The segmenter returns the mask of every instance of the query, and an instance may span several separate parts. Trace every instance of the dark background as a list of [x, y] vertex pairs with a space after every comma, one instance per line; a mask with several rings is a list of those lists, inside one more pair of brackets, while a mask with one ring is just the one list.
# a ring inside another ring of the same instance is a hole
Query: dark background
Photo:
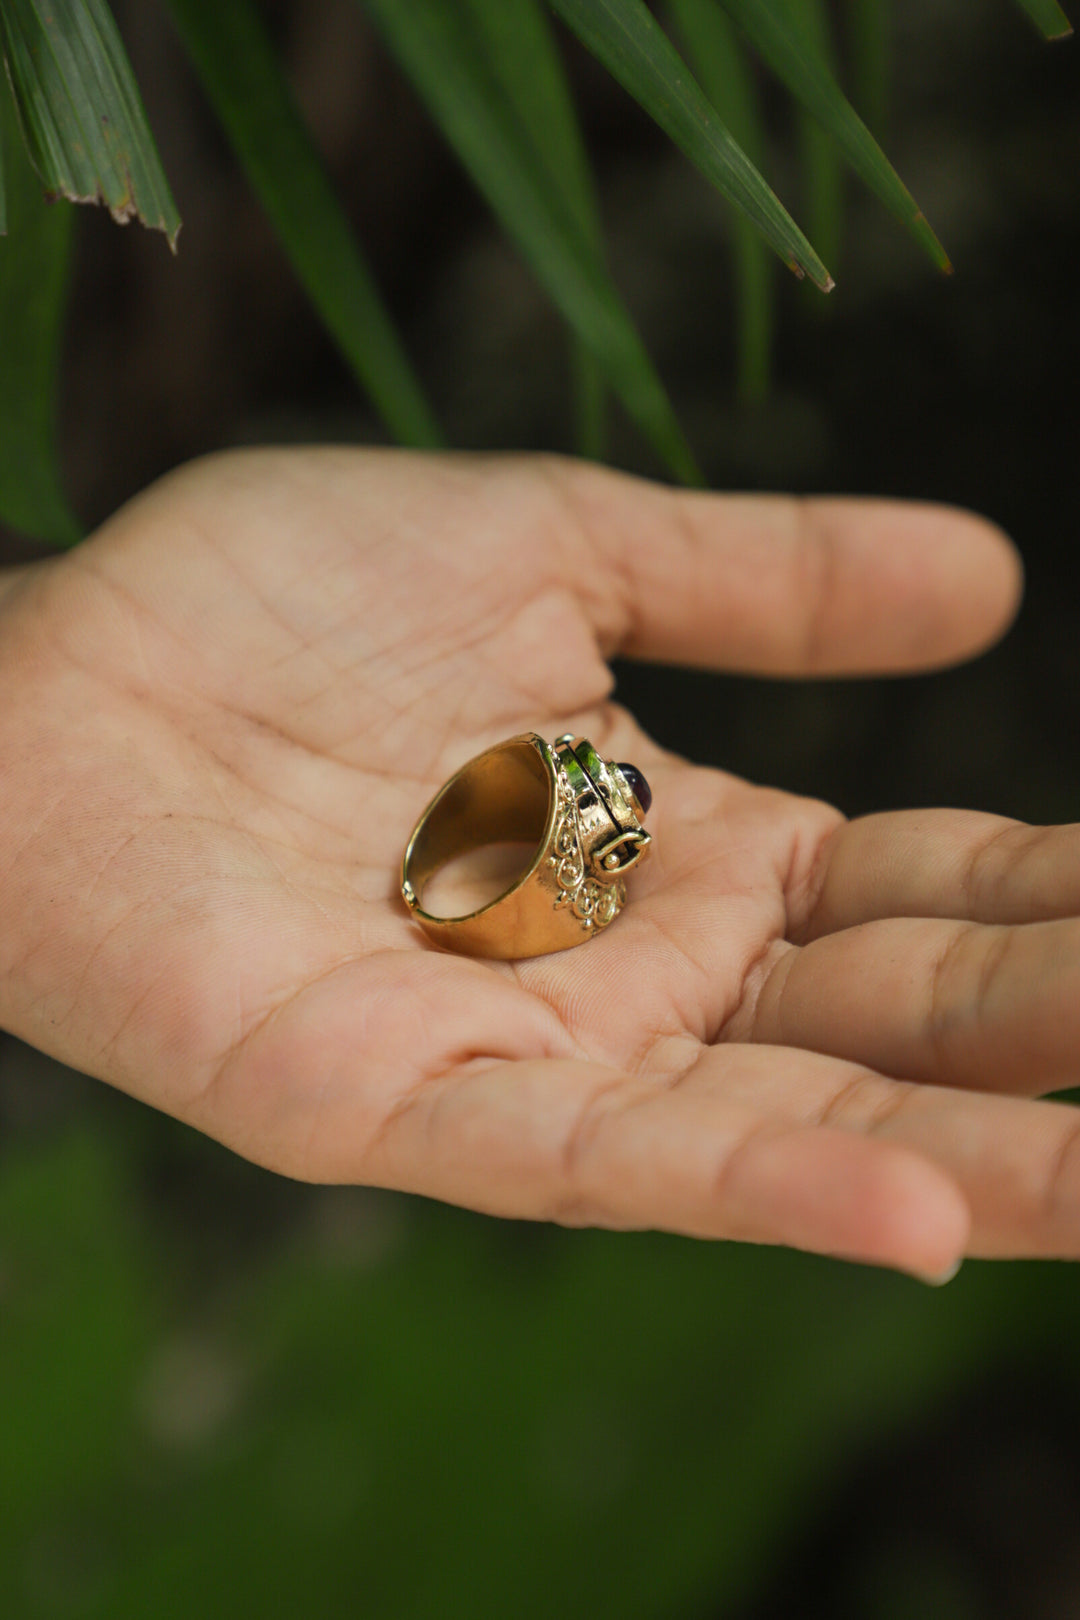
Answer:
[[[289, 1185], [9, 1041], [0, 1047], [0, 1407], [0, 1609], [15, 1616], [278, 1613], [657, 1616], [1069, 1620], [1080, 1615], [1080, 1408], [1074, 1391], [1080, 1284], [1069, 1267], [970, 1265], [945, 1292], [800, 1256], [498, 1224], [411, 1200]], [[1080, 57], [1075, 44], [1042, 45], [1007, 0], [908, 1], [895, 7], [887, 149], [949, 249], [957, 274], [942, 280], [874, 201], [850, 184], [837, 290], [826, 300], [777, 269], [776, 379], [763, 406], [735, 401], [726, 212], [593, 63], [567, 52], [602, 192], [613, 263], [712, 484], [722, 488], [875, 493], [954, 501], [988, 513], [1018, 540], [1029, 573], [1025, 609], [1003, 646], [967, 669], [894, 682], [766, 682], [624, 666], [619, 691], [663, 742], [756, 779], [829, 798], [849, 812], [950, 802], [1046, 822], [1080, 819], [1076, 488], [1080, 325], [1072, 308], [1080, 242]], [[88, 213], [81, 219], [63, 387], [63, 445], [73, 501], [90, 524], [179, 460], [227, 444], [383, 437], [297, 289], [156, 7], [116, 7], [185, 223], [175, 262], [159, 239]], [[452, 441], [460, 446], [571, 449], [567, 353], [559, 324], [348, 0], [269, 7], [301, 100]], [[787, 100], [767, 90], [773, 179], [798, 216], [798, 167]], [[628, 426], [614, 421], [614, 460], [657, 473]]]

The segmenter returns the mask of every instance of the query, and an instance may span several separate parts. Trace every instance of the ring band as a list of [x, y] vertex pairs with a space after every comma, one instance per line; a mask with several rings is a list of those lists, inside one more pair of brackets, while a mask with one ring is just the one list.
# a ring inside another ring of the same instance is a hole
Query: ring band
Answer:
[[[603, 761], [587, 739], [562, 736], [552, 745], [533, 732], [502, 742], [468, 762], [448, 781], [424, 811], [409, 840], [402, 863], [401, 893], [413, 916], [429, 937], [445, 947], [476, 956], [510, 960], [563, 950], [592, 938], [616, 917], [626, 901], [625, 875], [647, 854], [652, 839], [640, 824], [652, 801], [644, 776], [633, 766]], [[423, 909], [425, 885], [450, 861], [488, 846], [512, 842], [531, 843], [535, 854], [509, 888], [478, 909], [461, 916], [439, 917]]]

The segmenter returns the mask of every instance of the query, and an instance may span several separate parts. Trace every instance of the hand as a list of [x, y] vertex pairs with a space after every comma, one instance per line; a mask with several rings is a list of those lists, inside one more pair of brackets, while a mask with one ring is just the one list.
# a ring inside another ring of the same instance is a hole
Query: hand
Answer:
[[[390, 1185], [508, 1215], [785, 1243], [941, 1275], [964, 1253], [1080, 1255], [1080, 1113], [1023, 1097], [1074, 1082], [1080, 1050], [1080, 835], [960, 812], [883, 815], [850, 824], [826, 805], [751, 786], [665, 754], [610, 697], [612, 654], [785, 674], [917, 668], [967, 655], [996, 634], [1014, 610], [1019, 573], [1008, 543], [976, 518], [932, 508], [684, 495], [571, 462], [328, 450], [223, 455], [179, 472], [127, 506], [75, 554], [7, 576], [0, 612], [0, 1025], [186, 1121], [255, 1160], [296, 1177]], [[631, 903], [610, 930], [580, 949], [515, 964], [484, 963], [436, 951], [410, 920], [397, 891], [402, 844], [431, 793], [474, 752], [523, 730], [587, 734], [605, 755], [639, 764], [654, 787], [654, 856], [631, 880]]]

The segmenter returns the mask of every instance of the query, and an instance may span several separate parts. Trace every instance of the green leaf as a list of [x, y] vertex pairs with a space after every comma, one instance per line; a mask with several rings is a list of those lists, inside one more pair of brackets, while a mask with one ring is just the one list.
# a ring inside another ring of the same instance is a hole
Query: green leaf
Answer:
[[332, 337], [396, 438], [409, 445], [430, 447], [443, 444], [443, 437], [293, 98], [257, 6], [250, 0], [231, 0], [224, 7], [213, 0], [168, 0], [170, 13], [216, 113], [297, 274]]
[[602, 252], [602, 235], [596, 190], [566, 79], [547, 14], [539, 0], [464, 0], [464, 8], [472, 15], [476, 36], [483, 42], [487, 63], [514, 107], [551, 184], [573, 214], [583, 239], [591, 244], [599, 258]]
[[545, 289], [585, 345], [596, 356], [627, 411], [678, 478], [700, 483], [700, 474], [669, 401], [633, 323], [563, 191], [554, 189], [514, 109], [491, 70], [468, 13], [441, 0], [365, 0], [366, 8], [447, 139]]
[[33, 161], [49, 194], [78, 202], [103, 202], [119, 223], [137, 216], [144, 224], [163, 231], [174, 251], [180, 221], [157, 156], [135, 80], [115, 24], [104, 0], [0, 0], [0, 37], [25, 136]]
[[588, 459], [601, 461], [606, 459], [608, 439], [607, 393], [604, 371], [597, 358], [580, 338], [575, 337], [572, 356], [572, 375], [573, 405], [576, 428], [576, 447], [579, 455]]
[[[838, 264], [843, 210], [843, 175], [837, 143], [812, 114], [800, 105], [798, 113], [799, 147], [804, 179], [808, 228], [829, 262]], [[797, 14], [809, 47], [815, 51], [824, 70], [835, 78], [836, 66], [828, 14], [823, 0], [794, 0], [799, 9]], [[790, 0], [779, 0], [788, 6], [789, 15], [795, 15]]]
[[[549, 186], [556, 191], [577, 222], [583, 241], [593, 246], [598, 262], [603, 262], [603, 237], [596, 189], [566, 77], [542, 0], [466, 0], [478, 38], [484, 44], [487, 62], [509, 104], [516, 110], [522, 129], [544, 169]], [[605, 437], [603, 374], [596, 359], [580, 338], [574, 338], [573, 364], [578, 451], [595, 459], [602, 457]]]
[[0, 240], [0, 469], [0, 521], [35, 538], [58, 544], [73, 544], [80, 536], [80, 528], [63, 495], [54, 439], [56, 382], [66, 293], [73, 217], [70, 210], [48, 206], [21, 144], [10, 97], [0, 79], [0, 143], [6, 170], [9, 235]]
[[[760, 167], [764, 159], [765, 139], [753, 78], [745, 53], [730, 21], [714, 0], [670, 0], [670, 9], [705, 92], [724, 117], [732, 133], [754, 164]], [[768, 388], [772, 335], [772, 257], [757, 227], [740, 209], [731, 211], [736, 303], [736, 359], [738, 392], [747, 403], [762, 400]]]
[[847, 0], [846, 23], [853, 87], [853, 99], [861, 115], [868, 124], [880, 130], [884, 128], [888, 113], [890, 20], [891, 16], [890, 0]]
[[950, 270], [948, 258], [927, 221], [872, 135], [847, 101], [824, 61], [806, 22], [804, 0], [718, 0], [775, 73], [838, 142], [847, 160], [870, 188], [904, 222], [941, 270]]
[[[6, 200], [4, 166], [4, 144], [2, 132], [0, 130], [0, 237], [4, 236], [7, 230], [6, 217]], [[2, 79], [0, 79], [0, 98], [5, 95]]]
[[1041, 33], [1048, 39], [1062, 38], [1072, 34], [1073, 30], [1068, 17], [1056, 0], [1017, 0], [1017, 4], [1027, 13]]
[[773, 247], [796, 274], [806, 274], [826, 292], [834, 284], [821, 259], [718, 116], [684, 62], [642, 0], [548, 0], [552, 6], [588, 48], [704, 174], [724, 194], [751, 217]]

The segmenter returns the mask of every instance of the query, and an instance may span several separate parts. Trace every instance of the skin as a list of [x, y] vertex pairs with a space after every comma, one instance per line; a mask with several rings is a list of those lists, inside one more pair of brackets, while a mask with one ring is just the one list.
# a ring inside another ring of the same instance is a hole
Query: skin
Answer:
[[[189, 1123], [256, 1161], [296, 1178], [393, 1186], [510, 1216], [776, 1242], [942, 1276], [964, 1255], [1080, 1255], [1080, 1114], [1037, 1096], [1076, 1082], [1080, 1029], [1080, 834], [950, 810], [877, 816], [849, 824], [832, 807], [751, 785], [665, 753], [610, 696], [613, 654], [788, 676], [926, 668], [969, 656], [998, 635], [1016, 610], [1020, 572], [1010, 545], [981, 519], [936, 507], [685, 494], [558, 459], [423, 457], [394, 451], [308, 450], [233, 453], [191, 465], [129, 504], [75, 553], [0, 578], [0, 1026]], [[482, 963], [436, 950], [412, 923], [398, 896], [398, 865], [407, 833], [436, 788], [473, 753], [521, 731], [587, 734], [606, 757], [636, 762], [654, 787], [652, 859], [631, 877], [629, 906], [609, 931], [580, 949], [520, 963]]]

